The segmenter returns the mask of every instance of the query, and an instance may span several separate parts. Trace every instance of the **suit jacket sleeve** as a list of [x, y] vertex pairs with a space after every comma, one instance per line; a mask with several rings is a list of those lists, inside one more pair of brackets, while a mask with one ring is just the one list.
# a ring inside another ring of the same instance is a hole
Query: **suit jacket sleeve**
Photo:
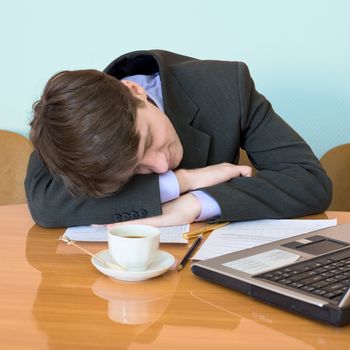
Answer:
[[96, 199], [76, 197], [71, 195], [60, 178], [52, 175], [43, 163], [37, 153], [34, 151], [30, 158], [25, 182], [25, 186], [29, 208], [33, 218], [37, 224], [46, 227], [63, 227], [93, 224], [105, 224], [114, 222], [131, 220], [161, 214], [161, 205], [160, 201], [158, 175], [137, 175], [117, 193], [105, 198]]
[[248, 70], [245, 64], [239, 62], [237, 66], [238, 87], [240, 108], [241, 142], [240, 147], [246, 150], [251, 161], [258, 171], [257, 176], [251, 178], [239, 177], [226, 183], [202, 189], [216, 199], [223, 213], [217, 220], [234, 221], [270, 218], [289, 218], [317, 213], [326, 210], [330, 202], [332, 194], [332, 186], [328, 177], [322, 168], [318, 160], [304, 140], [275, 113], [267, 99], [256, 91]]

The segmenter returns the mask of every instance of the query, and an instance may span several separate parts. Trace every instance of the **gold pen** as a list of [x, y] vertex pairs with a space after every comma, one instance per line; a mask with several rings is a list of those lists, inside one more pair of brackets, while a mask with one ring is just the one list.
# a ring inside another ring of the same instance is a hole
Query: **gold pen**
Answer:
[[188, 240], [196, 237], [201, 234], [205, 234], [206, 233], [214, 230], [225, 226], [231, 222], [221, 222], [223, 223], [218, 223], [205, 226], [183, 234], [184, 239], [188, 239]]

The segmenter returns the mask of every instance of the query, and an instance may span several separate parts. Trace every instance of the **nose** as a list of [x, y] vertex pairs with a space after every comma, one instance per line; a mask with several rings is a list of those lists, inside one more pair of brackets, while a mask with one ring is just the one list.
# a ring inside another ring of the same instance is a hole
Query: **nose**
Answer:
[[165, 153], [161, 152], [152, 152], [147, 155], [147, 157], [144, 157], [139, 165], [140, 169], [143, 169], [150, 173], [155, 173], [159, 174], [164, 173], [169, 170], [169, 162], [167, 158]]

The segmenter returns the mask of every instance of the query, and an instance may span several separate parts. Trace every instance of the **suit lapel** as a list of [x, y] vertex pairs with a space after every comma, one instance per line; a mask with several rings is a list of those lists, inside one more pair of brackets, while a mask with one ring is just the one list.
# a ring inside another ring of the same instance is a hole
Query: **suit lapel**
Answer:
[[189, 125], [184, 125], [181, 130], [177, 131], [180, 139], [182, 143], [184, 150], [184, 155], [182, 160], [179, 166], [181, 168], [199, 168], [203, 167], [207, 165], [208, 154], [210, 142], [210, 136], [197, 130]]
[[192, 101], [169, 69], [160, 62], [158, 61], [162, 86], [164, 109], [165, 113], [171, 121], [180, 139], [184, 149], [184, 155], [179, 167], [188, 168], [198, 168], [206, 166], [210, 142], [210, 137], [209, 135], [198, 130], [191, 125], [192, 121], [199, 114], [199, 107]]

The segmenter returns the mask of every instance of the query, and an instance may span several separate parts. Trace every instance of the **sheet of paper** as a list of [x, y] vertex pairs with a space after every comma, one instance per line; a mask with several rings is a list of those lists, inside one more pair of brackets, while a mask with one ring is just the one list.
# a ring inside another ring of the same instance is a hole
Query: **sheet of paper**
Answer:
[[[100, 226], [96, 227], [92, 226], [78, 226], [76, 227], [70, 227], [65, 231], [65, 235], [70, 239], [76, 241], [104, 242], [107, 242], [107, 228], [104, 226]], [[183, 239], [183, 234], [189, 231], [190, 225], [186, 224], [186, 225], [159, 227], [160, 231], [160, 243], [188, 243], [188, 240]]]
[[279, 268], [297, 261], [300, 256], [299, 255], [288, 252], [278, 249], [274, 249], [269, 251], [258, 254], [244, 258], [229, 262], [223, 264], [223, 265], [246, 273], [251, 274], [256, 274], [271, 270], [272, 269]]
[[313, 231], [324, 228], [336, 225], [338, 220], [296, 220], [259, 220], [253, 221], [232, 223], [222, 228], [213, 231], [192, 259], [199, 260], [203, 260], [233, 252], [253, 247], [259, 245]]

